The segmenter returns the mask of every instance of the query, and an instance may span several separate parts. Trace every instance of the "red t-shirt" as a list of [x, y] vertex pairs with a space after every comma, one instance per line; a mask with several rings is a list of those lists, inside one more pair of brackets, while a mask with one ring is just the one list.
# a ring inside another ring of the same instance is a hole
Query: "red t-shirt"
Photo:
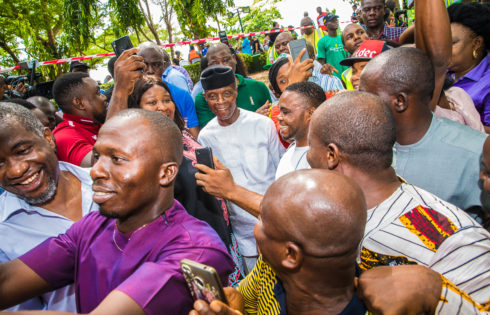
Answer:
[[63, 121], [54, 129], [53, 133], [56, 141], [57, 149], [57, 155], [59, 160], [71, 163], [79, 166], [84, 158], [91, 150], [97, 139], [97, 136], [101, 125], [94, 125], [93, 121], [89, 118], [63, 113]]

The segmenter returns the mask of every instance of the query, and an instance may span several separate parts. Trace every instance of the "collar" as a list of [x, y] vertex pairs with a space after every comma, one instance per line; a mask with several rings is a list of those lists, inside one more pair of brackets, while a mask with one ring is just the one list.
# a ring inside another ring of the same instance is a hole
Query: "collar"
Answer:
[[[5, 191], [0, 197], [0, 204], [3, 208], [0, 212], [0, 222], [6, 221], [11, 216], [27, 212], [36, 213], [43, 216], [62, 218], [65, 218], [62, 216], [40, 207], [29, 204], [15, 195], [7, 191]], [[90, 176], [90, 168], [82, 168], [66, 162], [59, 161], [59, 167], [60, 171], [69, 171], [79, 179], [81, 183], [82, 203], [82, 214], [84, 215], [91, 211], [98, 209], [98, 205], [93, 202], [92, 197], [93, 193], [92, 188], [92, 180]]]
[[467, 78], [473, 81], [479, 81], [490, 69], [490, 53], [487, 53], [487, 54], [478, 65], [473, 68], [473, 69], [463, 76], [463, 78]]
[[65, 113], [63, 113], [63, 120], [68, 122], [71, 121], [79, 124], [90, 125], [94, 125], [94, 123], [92, 119], [88, 117], [81, 116]]
[[246, 85], [246, 83], [243, 76], [239, 74], [235, 74], [235, 75], [238, 79], [238, 83], [237, 88], [238, 90], [238, 88]]
[[168, 66], [162, 75], [162, 78], [166, 78], [168, 76], [172, 69], [172, 65]]

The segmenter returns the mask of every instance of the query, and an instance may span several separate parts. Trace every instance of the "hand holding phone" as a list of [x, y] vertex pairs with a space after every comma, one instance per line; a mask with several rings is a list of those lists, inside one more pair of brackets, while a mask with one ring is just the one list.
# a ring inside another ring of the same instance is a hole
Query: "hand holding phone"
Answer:
[[134, 47], [128, 35], [127, 35], [114, 40], [111, 44], [112, 46], [117, 58], [121, 57], [120, 56], [124, 51]]
[[209, 147], [202, 147], [204, 148], [199, 148], [195, 150], [196, 160], [198, 164], [202, 164], [208, 166], [208, 167], [213, 169], [215, 168], [213, 160], [212, 149]]
[[182, 272], [187, 283], [191, 294], [195, 300], [203, 300], [209, 303], [213, 302], [214, 300], [218, 300], [228, 305], [220, 279], [215, 269], [209, 266], [186, 259], [180, 260], [180, 263]]

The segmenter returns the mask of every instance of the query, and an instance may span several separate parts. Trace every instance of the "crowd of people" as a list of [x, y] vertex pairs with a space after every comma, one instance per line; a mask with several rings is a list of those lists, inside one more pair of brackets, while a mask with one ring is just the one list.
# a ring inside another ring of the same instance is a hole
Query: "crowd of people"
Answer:
[[[32, 311], [27, 314], [234, 314], [489, 314], [490, 310], [490, 144], [490, 5], [475, 3], [446, 4], [441, 0], [415, 1], [415, 23], [408, 27], [393, 22], [388, 13], [397, 11], [382, 0], [361, 0], [359, 11], [353, 7], [352, 23], [339, 31], [338, 15], [319, 9], [316, 23], [307, 14], [299, 21], [307, 47], [293, 60], [289, 44], [295, 37], [290, 31], [269, 34], [265, 48], [252, 37], [241, 43], [253, 53], [264, 50], [268, 60], [268, 84], [250, 78], [238, 51], [221, 42], [191, 49], [190, 62], [201, 62], [200, 80], [194, 83], [179, 61], [153, 42], [143, 43], [111, 59], [107, 66], [115, 85], [104, 92], [88, 73], [88, 64], [77, 61], [53, 83], [52, 94], [59, 111], [49, 99], [38, 95], [23, 100], [7, 93], [6, 80], [0, 75], [0, 309], [10, 312]], [[191, 290], [180, 267], [184, 258], [213, 268], [224, 287], [225, 300], [203, 300]], [[198, 151], [210, 147], [214, 166], [200, 163]]]

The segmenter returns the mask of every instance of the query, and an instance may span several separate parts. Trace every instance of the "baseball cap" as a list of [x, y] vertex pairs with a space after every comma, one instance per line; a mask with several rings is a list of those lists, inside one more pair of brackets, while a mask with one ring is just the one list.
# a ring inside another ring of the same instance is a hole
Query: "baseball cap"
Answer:
[[324, 22], [327, 22], [339, 17], [340, 16], [330, 13], [326, 15], [324, 19]]
[[69, 71], [71, 72], [73, 68], [81, 66], [84, 67], [89, 68], [88, 64], [83, 62], [81, 62], [77, 60], [76, 61], [72, 61], [70, 64]]
[[352, 66], [355, 62], [362, 61], [368, 61], [380, 54], [382, 52], [392, 48], [386, 44], [386, 42], [378, 40], [364, 40], [361, 44], [351, 57], [341, 60], [340, 64], [344, 66]]

